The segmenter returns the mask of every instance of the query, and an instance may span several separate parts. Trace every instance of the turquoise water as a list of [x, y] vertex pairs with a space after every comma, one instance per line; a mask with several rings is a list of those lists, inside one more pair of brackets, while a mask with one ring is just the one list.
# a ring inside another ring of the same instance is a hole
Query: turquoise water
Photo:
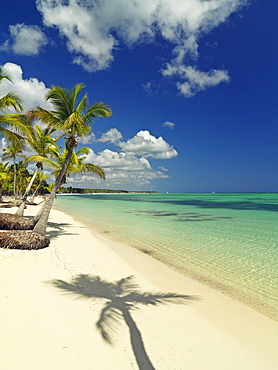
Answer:
[[230, 296], [277, 320], [278, 320], [278, 194], [106, 194], [100, 195], [81, 195], [59, 196], [55, 203], [55, 207], [72, 215], [108, 237], [137, 248], [181, 272]]

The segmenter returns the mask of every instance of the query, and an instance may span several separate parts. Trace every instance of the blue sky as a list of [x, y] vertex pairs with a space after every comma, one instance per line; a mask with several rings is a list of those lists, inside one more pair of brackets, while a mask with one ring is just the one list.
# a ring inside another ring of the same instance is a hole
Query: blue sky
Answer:
[[45, 90], [53, 85], [70, 88], [78, 82], [83, 82], [91, 104], [103, 100], [112, 106], [113, 114], [112, 118], [100, 119], [94, 123], [92, 135], [79, 146], [87, 145], [92, 149], [87, 160], [105, 168], [107, 176], [106, 182], [93, 176], [70, 176], [68, 186], [178, 192], [276, 192], [278, 188], [278, 159], [277, 142], [278, 134], [277, 73], [278, 57], [278, 2], [259, 0], [226, 0], [212, 1], [190, 0], [86, 0], [78, 1], [24, 0], [10, 0], [1, 5], [0, 63], [11, 75], [14, 84], [4, 83], [0, 95], [12, 90], [22, 95], [26, 111], [38, 104], [46, 108], [51, 108], [44, 100]]

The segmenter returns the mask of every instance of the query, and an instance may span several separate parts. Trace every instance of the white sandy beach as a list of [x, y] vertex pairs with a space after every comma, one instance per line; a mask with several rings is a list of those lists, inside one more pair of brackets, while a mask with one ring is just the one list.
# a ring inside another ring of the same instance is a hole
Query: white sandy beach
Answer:
[[[0, 368], [4, 370], [31, 370], [35, 369], [76, 370], [87, 370], [138, 369], [127, 326], [123, 320], [110, 331], [113, 340], [112, 344], [105, 342], [96, 325], [108, 299], [81, 297], [82, 292], [88, 292], [88, 275], [112, 283], [132, 275], [139, 286], [142, 293], [151, 292], [173, 293], [198, 296], [198, 300], [191, 301], [186, 304], [168, 304], [153, 306], [137, 305], [138, 309], [130, 310], [131, 315], [141, 334], [147, 354], [154, 368], [158, 370], [191, 369], [201, 370], [246, 369], [259, 370], [278, 369], [278, 323], [244, 305], [202, 285], [184, 277], [150, 257], [127, 246], [118, 244], [99, 235], [76, 221], [70, 216], [52, 209], [47, 234], [51, 239], [50, 248], [34, 251], [6, 250], [0, 249], [1, 266], [0, 271], [0, 322], [1, 326], [0, 339]], [[79, 296], [58, 288], [52, 281], [59, 279], [71, 284], [73, 279], [79, 276], [79, 284], [76, 290], [81, 292]], [[37, 213], [38, 207], [28, 206], [26, 216]], [[16, 209], [12, 208], [0, 211], [14, 213]], [[105, 292], [93, 292], [101, 297]], [[151, 369], [146, 366], [140, 369]]]

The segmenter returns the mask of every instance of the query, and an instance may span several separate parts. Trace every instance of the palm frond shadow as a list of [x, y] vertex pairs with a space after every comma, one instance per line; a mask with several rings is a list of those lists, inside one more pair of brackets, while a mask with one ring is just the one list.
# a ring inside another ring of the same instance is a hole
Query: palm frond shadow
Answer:
[[[47, 225], [52, 230], [47, 230], [46, 235], [48, 237], [51, 239], [54, 239], [62, 235], [77, 235], [77, 233], [72, 233], [67, 232], [67, 228], [73, 228], [73, 225], [72, 225], [68, 223], [62, 223], [48, 222]], [[32, 220], [33, 218], [33, 216], [24, 216], [24, 218]]]
[[68, 223], [58, 223], [48, 222], [47, 225], [52, 230], [47, 230], [46, 234], [50, 239], [54, 239], [62, 235], [77, 235], [77, 233], [68, 232], [67, 229], [67, 228], [71, 228], [72, 230], [72, 225]]
[[196, 296], [182, 295], [171, 293], [154, 293], [140, 292], [138, 286], [134, 281], [134, 277], [130, 276], [114, 282], [109, 282], [102, 279], [98, 276], [93, 276], [80, 274], [74, 277], [71, 283], [61, 280], [54, 280], [50, 282], [55, 287], [81, 298], [104, 299], [104, 305], [96, 325], [101, 334], [103, 339], [110, 344], [113, 344], [112, 336], [120, 320], [124, 320], [129, 329], [131, 345], [139, 368], [141, 370], [152, 370], [154, 368], [147, 354], [141, 334], [135, 322], [130, 313], [131, 310], [136, 309], [138, 305], [153, 306], [157, 306], [163, 304], [186, 304], [198, 299]]

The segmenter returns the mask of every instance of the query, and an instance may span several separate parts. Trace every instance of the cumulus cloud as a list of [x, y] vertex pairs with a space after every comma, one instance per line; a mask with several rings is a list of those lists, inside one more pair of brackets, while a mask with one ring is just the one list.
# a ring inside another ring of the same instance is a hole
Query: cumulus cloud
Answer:
[[71, 178], [71, 184], [75, 184], [76, 186], [88, 186], [88, 183], [85, 185], [85, 181], [93, 181], [96, 184], [107, 187], [120, 187], [124, 189], [129, 188], [134, 189], [146, 186], [150, 186], [151, 182], [156, 179], [169, 178], [165, 167], [159, 166], [159, 170], [155, 170], [148, 159], [169, 159], [178, 155], [177, 151], [161, 137], [156, 138], [147, 131], [140, 131], [132, 138], [128, 140], [124, 140], [120, 131], [115, 128], [112, 128], [102, 135], [97, 141], [113, 143], [116, 147], [120, 148], [120, 151], [114, 151], [107, 149], [96, 153], [91, 149], [85, 160], [86, 163], [93, 163], [105, 169], [106, 175], [106, 179], [105, 183], [100, 183], [100, 179], [90, 178], [91, 175], [87, 175]]
[[149, 162], [146, 158], [139, 158], [135, 156], [122, 152], [120, 153], [106, 149], [96, 155], [92, 149], [90, 152], [86, 159], [86, 163], [87, 162], [93, 163], [104, 168], [110, 168], [123, 170], [128, 171], [137, 171], [142, 170], [151, 169], [151, 166]]
[[86, 136], [79, 139], [79, 142], [85, 145], [87, 145], [93, 142], [94, 140], [95, 142], [95, 135], [92, 131], [92, 133]]
[[[216, 71], [204, 73], [208, 77], [205, 84], [200, 84], [194, 80], [190, 79], [189, 60], [196, 61], [199, 55], [198, 48], [201, 37], [227, 20], [231, 14], [237, 11], [247, 4], [249, 0], [212, 0], [208, 1], [198, 0], [142, 0], [138, 1], [122, 0], [73, 0], [69, 1], [55, 0], [36, 0], [37, 8], [42, 14], [44, 25], [50, 27], [56, 27], [67, 42], [67, 47], [74, 56], [74, 63], [79, 64], [88, 71], [96, 71], [108, 68], [111, 64], [118, 47], [122, 45], [133, 47], [137, 44], [155, 41], [157, 36], [161, 37], [171, 45], [173, 54], [171, 64], [174, 68], [180, 67], [182, 71], [174, 73], [182, 79], [177, 85], [178, 90], [187, 97], [193, 95], [198, 91], [217, 84], [223, 81], [228, 82], [227, 73], [223, 71]], [[151, 82], [142, 86], [149, 93], [153, 93], [153, 88]], [[163, 76], [169, 75], [170, 63], [163, 70]]]
[[33, 108], [38, 105], [46, 109], [52, 109], [52, 105], [45, 100], [45, 96], [47, 89], [44, 83], [33, 77], [28, 79], [23, 79], [23, 73], [22, 69], [19, 65], [12, 63], [7, 63], [2, 67], [8, 74], [13, 82], [4, 79], [1, 83], [1, 92], [2, 96], [6, 94], [11, 91], [17, 93], [23, 100], [23, 104], [25, 112]]
[[167, 127], [171, 129], [173, 129], [175, 127], [175, 123], [168, 121], [164, 122], [162, 125], [163, 127]]
[[101, 138], [97, 141], [103, 142], [107, 142], [116, 143], [120, 141], [123, 137], [121, 133], [118, 129], [114, 128], [111, 129], [106, 132], [107, 133], [102, 134]]
[[170, 145], [161, 137], [156, 138], [155, 136], [151, 135], [149, 131], [145, 130], [146, 131], [141, 131], [136, 134], [133, 138], [125, 142], [121, 142], [118, 144], [122, 150], [130, 154], [134, 155], [138, 155], [146, 157], [152, 157], [158, 159], [169, 159], [174, 157], [178, 155], [177, 151]]
[[8, 51], [12, 50], [14, 53], [18, 54], [31, 56], [39, 54], [39, 53], [43, 46], [45, 46], [48, 42], [46, 37], [39, 27], [35, 25], [27, 25], [23, 24], [10, 25], [9, 29], [10, 33], [10, 40], [7, 40], [0, 48], [0, 49]]
[[86, 159], [85, 163], [93, 163], [105, 169], [106, 174], [106, 178], [105, 182], [94, 175], [87, 174], [85, 175], [71, 176], [67, 181], [68, 185], [89, 187], [99, 186], [107, 188], [137, 189], [146, 186], [150, 186], [152, 180], [163, 178], [170, 178], [166, 174], [161, 171], [157, 171], [152, 168], [150, 163], [145, 157], [139, 157], [122, 152], [120, 153], [106, 149], [98, 153], [96, 153], [91, 149]]
[[143, 189], [150, 188], [153, 180], [161, 178], [169, 178], [165, 174], [159, 171], [142, 171], [130, 172], [112, 169], [114, 170], [108, 169], [106, 171], [106, 180], [104, 181], [98, 177], [94, 175], [81, 175], [75, 176], [71, 175], [67, 180], [67, 185], [70, 186], [70, 185], [79, 187], [102, 188], [108, 188], [128, 190], [128, 189], [133, 190]]
[[[122, 151], [128, 154], [133, 156], [150, 157], [158, 159], [169, 159], [174, 157], [178, 155], [177, 151], [161, 137], [156, 138], [155, 136], [151, 135], [149, 131], [145, 130], [139, 131], [132, 139], [124, 140], [122, 135], [120, 131], [116, 128], [112, 128], [102, 135], [97, 141], [104, 142], [110, 142], [121, 148]], [[175, 124], [169, 122], [168, 124], [171, 126]]]

